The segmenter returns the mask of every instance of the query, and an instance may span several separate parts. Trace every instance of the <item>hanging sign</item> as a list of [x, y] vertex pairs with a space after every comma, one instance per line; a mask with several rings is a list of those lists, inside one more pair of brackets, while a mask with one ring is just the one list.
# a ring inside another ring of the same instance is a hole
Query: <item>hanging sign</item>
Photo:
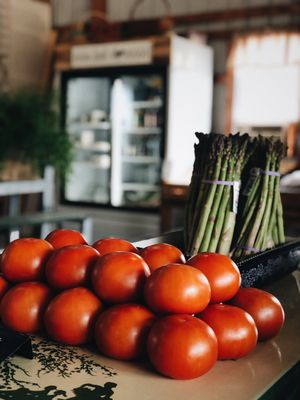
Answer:
[[79, 68], [106, 67], [121, 66], [137, 65], [150, 64], [152, 61], [152, 42], [149, 40], [137, 40], [135, 41], [117, 42], [101, 44], [75, 45], [71, 49], [71, 67], [75, 69]]

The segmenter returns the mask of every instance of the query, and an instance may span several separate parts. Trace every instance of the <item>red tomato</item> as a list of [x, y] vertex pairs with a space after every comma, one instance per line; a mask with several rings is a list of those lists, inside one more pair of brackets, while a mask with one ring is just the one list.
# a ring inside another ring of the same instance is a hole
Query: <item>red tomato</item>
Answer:
[[239, 270], [236, 264], [228, 257], [224, 255], [215, 253], [199, 253], [188, 260], [186, 264], [193, 266], [201, 271], [207, 278], [211, 287], [211, 302], [214, 303], [226, 301], [233, 297], [239, 290], [241, 283], [241, 278]]
[[210, 300], [211, 290], [207, 279], [203, 273], [195, 268], [187, 265], [179, 264], [169, 264], [169, 265], [159, 268], [152, 273], [147, 280], [145, 285], [144, 294], [146, 302], [153, 311], [161, 313], [175, 313], [192, 314], [202, 311], [208, 304]]
[[146, 354], [146, 341], [149, 330], [156, 318], [152, 312], [142, 305], [134, 304], [121, 304], [109, 308], [100, 314], [96, 323], [95, 330], [95, 338], [98, 349], [107, 356], [121, 360], [130, 360], [138, 358]]
[[21, 238], [14, 241], [7, 245], [2, 255], [2, 271], [4, 276], [8, 281], [15, 282], [19, 282], [41, 280], [44, 276], [44, 265], [47, 259], [53, 250], [52, 245], [43, 239], [33, 238]]
[[56, 229], [51, 232], [46, 236], [45, 240], [52, 244], [53, 247], [57, 249], [68, 245], [72, 245], [87, 244], [87, 243], [84, 237], [79, 231], [68, 229]]
[[138, 251], [136, 247], [130, 242], [126, 240], [118, 238], [113, 237], [109, 237], [107, 238], [103, 238], [96, 241], [92, 246], [98, 250], [101, 255], [103, 255], [114, 252], [119, 251], [124, 251], [129, 252], [138, 253]]
[[247, 312], [237, 307], [221, 304], [214, 304], [208, 306], [204, 311], [199, 314], [199, 317], [209, 325], [214, 331], [218, 340], [218, 359], [222, 360], [229, 359], [235, 359], [243, 357], [252, 351], [256, 346], [258, 334], [254, 320]]
[[36, 333], [43, 327], [43, 314], [51, 298], [51, 293], [49, 288], [45, 284], [38, 282], [25, 282], [16, 285], [7, 292], [2, 299], [0, 309], [0, 313], [3, 324], [14, 330], [25, 333]]
[[107, 254], [99, 258], [93, 267], [92, 276], [92, 284], [95, 292], [103, 301], [114, 304], [119, 303], [124, 303], [139, 300], [142, 296], [145, 281], [150, 272], [149, 268], [143, 259], [138, 255], [131, 252], [122, 252], [120, 251]]
[[230, 303], [243, 309], [249, 313], [253, 318], [257, 327], [258, 333], [258, 340], [262, 341], [270, 339], [278, 334], [284, 323], [285, 315], [281, 304], [277, 298], [268, 292], [254, 288], [241, 288], [235, 297], [230, 302]]
[[44, 318], [46, 330], [50, 337], [56, 341], [71, 345], [77, 345], [86, 343], [90, 341], [92, 337], [95, 322], [98, 315], [102, 308], [102, 305], [99, 299], [90, 291], [86, 288], [79, 287], [66, 290], [61, 293], [52, 299], [46, 310]]
[[216, 361], [218, 352], [217, 345], [217, 339], [212, 329], [204, 322], [192, 316], [182, 314], [164, 317], [155, 322], [150, 331], [147, 345], [149, 358], [155, 369], [164, 375], [177, 379], [190, 379], [198, 377], [202, 375], [212, 368]]
[[62, 290], [78, 286], [87, 286], [90, 280], [91, 268], [100, 255], [98, 251], [92, 247], [87, 245], [70, 245], [54, 250], [47, 262], [45, 268], [46, 277], [49, 285], [56, 289]]
[[1, 275], [0, 276], [0, 301], [4, 295], [8, 290], [10, 286], [9, 282]]
[[182, 252], [176, 247], [172, 245], [165, 243], [160, 243], [158, 244], [150, 245], [144, 248], [140, 252], [140, 254], [147, 263], [152, 273], [156, 269], [168, 264], [175, 263], [185, 263], [185, 258]]

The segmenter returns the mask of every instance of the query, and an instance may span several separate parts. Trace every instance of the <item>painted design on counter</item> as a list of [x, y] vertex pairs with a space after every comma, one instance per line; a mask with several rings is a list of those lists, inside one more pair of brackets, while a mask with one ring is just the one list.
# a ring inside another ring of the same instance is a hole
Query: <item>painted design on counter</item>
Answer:
[[75, 396], [70, 397], [66, 397], [66, 391], [62, 390], [57, 390], [57, 386], [48, 386], [41, 390], [31, 390], [27, 388], [22, 387], [15, 390], [4, 391], [0, 390], [0, 399], [7, 400], [112, 400], [112, 396], [114, 393], [113, 389], [118, 385], [112, 382], [106, 382], [103, 386], [91, 384], [84, 384], [78, 387], [73, 389], [72, 391]]
[[[55, 344], [46, 340], [41, 340], [38, 342], [33, 342], [32, 347], [33, 345], [34, 358], [40, 363], [41, 367], [37, 373], [39, 378], [42, 374], [54, 372], [58, 373], [61, 377], [66, 378], [70, 377], [75, 373], [81, 373], [83, 372], [89, 375], [93, 375], [97, 372], [101, 371], [102, 374], [109, 377], [116, 375], [112, 368], [106, 366], [98, 363], [91, 355], [82, 351], [82, 348], [74, 347], [56, 343]], [[95, 352], [97, 350], [91, 350]]]
[[[0, 390], [0, 399], [7, 400], [25, 400], [30, 399], [43, 400], [54, 400], [58, 395], [66, 396], [66, 392], [63, 390], [57, 390], [56, 386], [48, 386], [41, 390], [31, 390], [27, 388], [23, 387], [19, 387], [18, 389], [14, 390]], [[53, 391], [53, 393], [49, 393]]]
[[[73, 347], [33, 337], [32, 344], [34, 356], [34, 360], [28, 360], [20, 358], [17, 360], [11, 357], [0, 363], [0, 399], [31, 400], [29, 399], [44, 400], [84, 400], [95, 399], [111, 400], [117, 384], [110, 381], [103, 383], [103, 379], [112, 378], [117, 373], [110, 367], [98, 362], [97, 358], [90, 351], [96, 352], [95, 350], [88, 348]], [[85, 382], [89, 382], [88, 376], [98, 380], [102, 385]], [[72, 377], [73, 387], [68, 387], [68, 378]], [[82, 375], [85, 375], [84, 384], [80, 385], [82, 379]], [[74, 388], [74, 382], [79, 385]], [[62, 379], [67, 381], [63, 383]]]

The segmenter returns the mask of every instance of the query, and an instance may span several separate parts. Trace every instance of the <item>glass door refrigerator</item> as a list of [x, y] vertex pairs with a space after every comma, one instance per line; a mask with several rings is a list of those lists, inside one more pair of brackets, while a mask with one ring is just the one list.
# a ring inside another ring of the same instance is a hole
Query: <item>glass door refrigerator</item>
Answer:
[[64, 194], [65, 200], [75, 202], [95, 203], [108, 204], [110, 199], [111, 155], [111, 130], [110, 107], [110, 95], [111, 81], [109, 77], [79, 77], [70, 76], [65, 82], [65, 126], [73, 143], [74, 149], [74, 155], [70, 173], [67, 178], [64, 190]]
[[159, 206], [160, 200], [160, 187], [161, 171], [164, 148], [164, 134], [166, 81], [164, 69], [142, 68], [135, 70], [131, 68], [115, 69], [111, 68], [104, 71], [100, 69], [92, 71], [85, 75], [78, 72], [66, 73], [63, 77], [63, 102], [65, 126], [74, 144], [74, 156], [70, 172], [64, 188], [64, 201], [69, 202], [105, 205], [130, 208], [154, 208]]
[[160, 185], [163, 148], [164, 102], [164, 80], [162, 75], [152, 74], [136, 76], [127, 74], [119, 76], [114, 82], [112, 90], [111, 116], [112, 120], [112, 159], [111, 202], [113, 206], [139, 207], [158, 207], [160, 200]]
[[[74, 144], [75, 155], [71, 170], [64, 191], [64, 201], [71, 202], [131, 208], [157, 208], [160, 204], [161, 182], [173, 185], [188, 185], [192, 174], [194, 155], [195, 131], [209, 132], [211, 128], [213, 84], [213, 53], [211, 48], [204, 43], [173, 35], [169, 37], [168, 60], [138, 66], [130, 65], [119, 67], [83, 67], [81, 63], [79, 69], [71, 69], [62, 73], [62, 102], [65, 125]], [[110, 48], [107, 44], [94, 45], [88, 44], [88, 50], [92, 45], [101, 54], [101, 47]], [[118, 58], [123, 52], [115, 52], [114, 57]]]

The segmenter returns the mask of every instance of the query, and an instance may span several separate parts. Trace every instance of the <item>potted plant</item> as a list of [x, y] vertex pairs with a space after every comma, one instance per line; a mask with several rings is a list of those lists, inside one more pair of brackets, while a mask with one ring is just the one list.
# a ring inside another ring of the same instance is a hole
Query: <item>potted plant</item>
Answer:
[[59, 176], [64, 177], [68, 169], [71, 160], [72, 146], [69, 138], [65, 130], [61, 128], [58, 120], [58, 116], [53, 105], [53, 96], [45, 95], [36, 90], [21, 89], [10, 92], [0, 92], [0, 180], [15, 179], [24, 179], [33, 178], [42, 174], [45, 166], [50, 165], [54, 166]]

